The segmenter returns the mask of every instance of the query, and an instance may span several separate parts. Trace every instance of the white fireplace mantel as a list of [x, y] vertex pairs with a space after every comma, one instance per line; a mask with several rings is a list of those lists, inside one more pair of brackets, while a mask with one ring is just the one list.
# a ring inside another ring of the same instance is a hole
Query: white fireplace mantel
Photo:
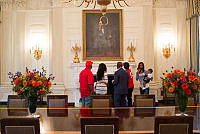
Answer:
[[[117, 62], [93, 62], [92, 66], [92, 70], [91, 70], [93, 74], [96, 74], [98, 67], [100, 63], [105, 63], [107, 68], [107, 74], [114, 74], [115, 70], [116, 72], [117, 66]], [[81, 69], [81, 70], [85, 68], [85, 62], [81, 62], [83, 63], [72, 63], [72, 68], [76, 68]], [[130, 67], [133, 67], [137, 64], [133, 63], [129, 63], [130, 65]]]
[[[71, 72], [73, 72], [72, 77], [73, 75], [73, 82], [74, 88], [79, 88], [79, 75], [81, 71], [85, 68], [85, 62], [81, 62], [83, 63], [72, 63], [71, 66], [73, 71]], [[91, 70], [93, 74], [96, 74], [98, 69], [99, 64], [101, 63], [105, 63], [107, 68], [107, 74], [114, 74], [117, 69], [117, 63], [116, 61], [114, 62], [93, 62], [92, 69], [93, 70]], [[130, 68], [136, 67], [135, 66], [136, 64], [134, 63], [128, 63], [130, 64]]]

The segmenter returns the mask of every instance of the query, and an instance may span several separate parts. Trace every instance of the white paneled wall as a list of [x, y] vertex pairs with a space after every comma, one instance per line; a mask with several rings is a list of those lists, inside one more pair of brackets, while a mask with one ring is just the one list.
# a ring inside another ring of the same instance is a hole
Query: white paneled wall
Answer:
[[[73, 68], [72, 64], [74, 55], [74, 53], [72, 50], [73, 41], [78, 39], [80, 44], [77, 44], [79, 47], [80, 45], [82, 50], [82, 43], [81, 45], [82, 35], [82, 9], [80, 8], [66, 8], [68, 9], [63, 9], [63, 58], [64, 56], [63, 60], [64, 72], [63, 70], [64, 76], [64, 83], [66, 90], [66, 92], [64, 93], [68, 94], [69, 98], [69, 99], [71, 102], [75, 102], [75, 100], [78, 107], [79, 98], [78, 99], [77, 96], [79, 93], [79, 87], [74, 87], [74, 84], [73, 77], [77, 77], [78, 76], [73, 76]], [[79, 54], [80, 61], [82, 61], [81, 55], [81, 51]], [[80, 96], [78, 95], [78, 97]]]
[[13, 58], [14, 62], [13, 67], [14, 65], [14, 69], [15, 73], [17, 71], [23, 71], [25, 66], [25, 36], [25, 15], [27, 15], [23, 12], [15, 12], [13, 18], [15, 23], [13, 23], [13, 38], [16, 40], [13, 40]]
[[[177, 44], [176, 40], [177, 38], [177, 27], [176, 12], [176, 8], [159, 8], [157, 9], [156, 10], [156, 39], [155, 44], [157, 48], [157, 54], [155, 57], [155, 70], [156, 76], [161, 76], [163, 75], [161, 74], [167, 70], [170, 70], [172, 66], [178, 66], [176, 65], [181, 63], [177, 63], [177, 52], [176, 48]], [[165, 58], [162, 53], [163, 42], [165, 43], [170, 42], [174, 42], [175, 44], [175, 52], [171, 54], [172, 55], [168, 58]], [[160, 77], [156, 77], [158, 78]]]
[[[37, 11], [30, 11], [26, 13], [26, 41], [25, 48], [27, 57], [26, 58], [26, 66], [32, 66], [29, 68], [40, 70], [43, 65], [47, 70], [48, 74], [49, 73], [50, 65], [49, 67], [50, 57], [50, 39], [49, 32], [50, 24], [49, 26], [50, 21], [49, 16], [49, 10], [39, 10]], [[33, 47], [38, 46], [41, 50], [42, 48], [42, 56], [40, 60], [35, 60], [33, 54], [30, 54], [30, 49], [35, 48]]]
[[[31, 0], [25, 7], [17, 9], [10, 9], [12, 8], [3, 9], [1, 28], [1, 59], [0, 76], [1, 74], [0, 96], [0, 100], [7, 100], [7, 94], [11, 94], [12, 92], [10, 87], [7, 73], [10, 71], [14, 72], [19, 71], [24, 72], [26, 67], [39, 69], [43, 66], [47, 69], [48, 73], [53, 73], [56, 77], [55, 81], [57, 85], [53, 86], [55, 94], [68, 94], [70, 102], [78, 101], [77, 95], [79, 91], [76, 80], [74, 83], [74, 78], [78, 79], [78, 73], [74, 71], [77, 66], [73, 64], [74, 52], [72, 51], [72, 47], [75, 41], [82, 48], [82, 8], [67, 6], [62, 7], [58, 1], [52, 5], [48, 0], [41, 1], [39, 0]], [[155, 2], [153, 6], [153, 0], [136, 0], [134, 7], [123, 7], [123, 41], [124, 61], [127, 61], [129, 57], [129, 52], [127, 48], [130, 44], [130, 39], [136, 39], [136, 49], [133, 54], [136, 62], [132, 68], [135, 76], [136, 69], [139, 62], [144, 61], [146, 69], [153, 68], [154, 72], [154, 80], [151, 84], [152, 89], [150, 92], [159, 96], [160, 77], [165, 70], [169, 70], [172, 65], [181, 68], [189, 66], [188, 58], [183, 59], [184, 53], [188, 56], [188, 48], [184, 37], [186, 33], [185, 26], [185, 7], [184, 2], [176, 0], [160, 0]], [[175, 47], [175, 51], [167, 60], [162, 54], [162, 43], [159, 43], [164, 39], [171, 41], [174, 37]], [[38, 61], [35, 60], [32, 54], [30, 54], [30, 49], [37, 44], [43, 50], [42, 58]], [[134, 81], [135, 87], [134, 93], [139, 93], [138, 87], [139, 82]], [[113, 64], [117, 61], [99, 61], [95, 63], [104, 62], [108, 64]], [[82, 65], [84, 64], [82, 60], [82, 52], [80, 52], [79, 57]], [[113, 5], [109, 5], [108, 8], [113, 9]]]
[[124, 22], [124, 60], [128, 61], [129, 55], [131, 54], [127, 51], [127, 47], [130, 46], [129, 42], [125, 42], [127, 40], [132, 39], [136, 39], [136, 49], [134, 53], [134, 56], [137, 57], [136, 62], [139, 62], [144, 60], [144, 42], [143, 37], [144, 39], [144, 33], [143, 14], [143, 7], [132, 7], [130, 8], [125, 8], [123, 11], [124, 19], [123, 23]]
[[[8, 72], [10, 71], [14, 71], [12, 67], [13, 65], [13, 39], [12, 41], [13, 37], [13, 13], [11, 9], [8, 9], [3, 15], [2, 13], [2, 18], [4, 19], [1, 24], [2, 26], [2, 30], [1, 51], [1, 85], [7, 85], [9, 84], [8, 79]], [[5, 34], [6, 33], [8, 34]]]

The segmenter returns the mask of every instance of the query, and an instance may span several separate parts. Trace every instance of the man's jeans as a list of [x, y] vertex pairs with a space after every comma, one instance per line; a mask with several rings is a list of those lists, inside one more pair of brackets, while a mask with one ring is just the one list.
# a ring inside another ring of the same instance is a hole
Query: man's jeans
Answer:
[[86, 97], [81, 97], [82, 99], [82, 107], [89, 107], [91, 102], [91, 95], [90, 95]]

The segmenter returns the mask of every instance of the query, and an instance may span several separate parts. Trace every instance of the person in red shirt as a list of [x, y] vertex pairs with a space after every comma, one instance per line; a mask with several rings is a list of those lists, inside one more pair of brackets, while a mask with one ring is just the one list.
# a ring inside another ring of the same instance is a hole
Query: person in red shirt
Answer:
[[86, 68], [80, 72], [79, 79], [80, 87], [80, 91], [82, 102], [82, 107], [89, 107], [90, 105], [90, 103], [91, 95], [94, 94], [94, 79], [93, 75], [91, 71], [93, 62], [89, 61], [86, 61]]
[[130, 68], [129, 70], [129, 63], [127, 62], [124, 63], [124, 68], [125, 68], [129, 75], [129, 79], [128, 90], [128, 97], [127, 95], [128, 102], [128, 106], [131, 107], [132, 107], [132, 93], [134, 88], [133, 77], [133, 73], [132, 73]]

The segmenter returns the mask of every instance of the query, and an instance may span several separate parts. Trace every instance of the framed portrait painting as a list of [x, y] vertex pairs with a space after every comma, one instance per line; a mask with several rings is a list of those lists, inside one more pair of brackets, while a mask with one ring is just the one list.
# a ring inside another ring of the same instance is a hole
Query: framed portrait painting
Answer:
[[83, 10], [82, 13], [82, 18], [83, 22], [82, 26], [83, 34], [83, 60], [109, 61], [122, 60], [123, 60], [123, 33], [122, 14], [122, 10], [118, 9], [115, 9], [111, 10], [107, 10], [106, 14], [104, 15], [103, 16], [100, 10]]

